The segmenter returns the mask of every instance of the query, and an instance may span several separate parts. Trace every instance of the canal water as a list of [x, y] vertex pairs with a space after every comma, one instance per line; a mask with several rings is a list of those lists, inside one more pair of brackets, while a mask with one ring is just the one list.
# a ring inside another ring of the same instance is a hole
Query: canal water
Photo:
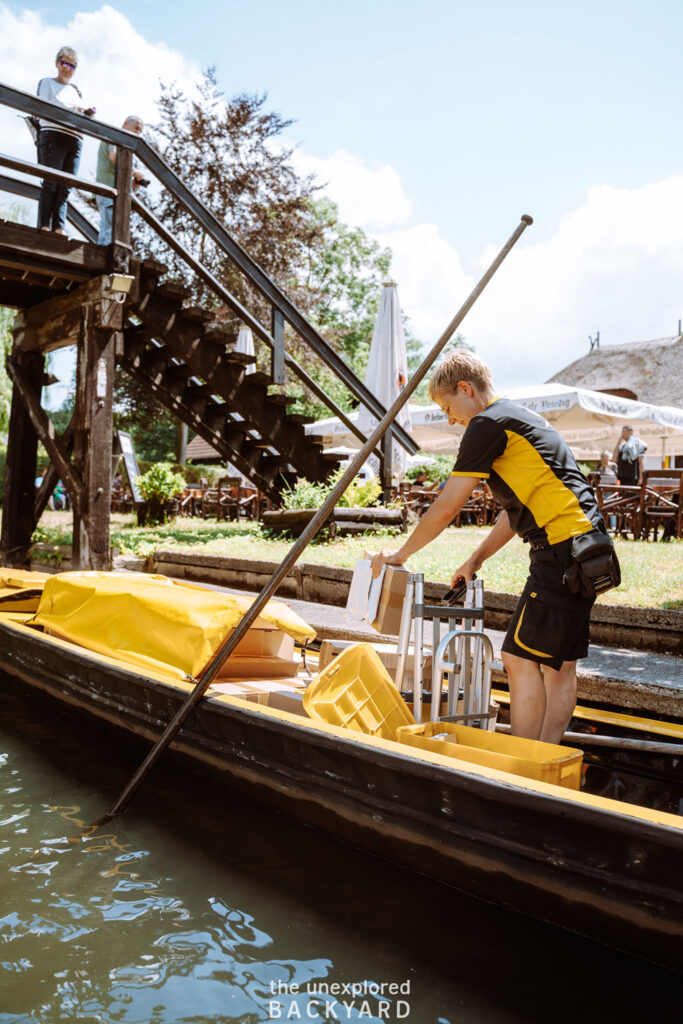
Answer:
[[162, 1024], [220, 1022], [247, 1024], [276, 1020], [394, 1022], [413, 1024], [673, 1020], [680, 1011], [680, 976], [556, 929], [496, 908], [362, 854], [272, 812], [240, 800], [182, 764], [160, 765], [123, 816], [99, 831], [88, 825], [108, 809], [141, 759], [141, 749], [85, 720], [71, 717], [30, 690], [0, 676], [0, 1023]]

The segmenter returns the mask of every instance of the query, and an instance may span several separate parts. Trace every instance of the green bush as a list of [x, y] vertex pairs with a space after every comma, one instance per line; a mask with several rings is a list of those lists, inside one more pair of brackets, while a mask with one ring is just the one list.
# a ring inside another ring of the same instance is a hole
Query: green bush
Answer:
[[[345, 471], [345, 467], [341, 467], [323, 483], [313, 483], [305, 479], [299, 479], [293, 487], [286, 487], [282, 493], [282, 508], [287, 510], [300, 509], [317, 509], [322, 505]], [[337, 507], [368, 507], [374, 505], [381, 494], [381, 485], [377, 477], [366, 481], [355, 479], [337, 501]]]
[[202, 479], [207, 479], [209, 487], [217, 487], [219, 483], [227, 474], [227, 469], [225, 465], [207, 465], [187, 463], [182, 469], [188, 485], [199, 485]]
[[331, 489], [329, 483], [314, 483], [303, 478], [298, 480], [293, 487], [284, 487], [281, 496], [281, 507], [288, 510], [301, 509], [317, 509], [322, 505]]
[[145, 473], [137, 479], [138, 488], [144, 499], [151, 502], [156, 501], [166, 501], [171, 499], [185, 488], [185, 480], [182, 475], [173, 471], [171, 464], [167, 463], [156, 463]]
[[168, 503], [185, 488], [185, 481], [182, 475], [173, 471], [171, 464], [167, 463], [156, 463], [144, 474], [137, 478], [138, 487], [142, 496], [147, 503], [145, 519], [150, 524], [163, 523], [169, 513]]

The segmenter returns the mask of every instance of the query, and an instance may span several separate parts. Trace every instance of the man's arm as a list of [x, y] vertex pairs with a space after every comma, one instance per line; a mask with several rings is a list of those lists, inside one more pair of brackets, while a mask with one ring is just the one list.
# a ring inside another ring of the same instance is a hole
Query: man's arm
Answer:
[[637, 482], [639, 486], [643, 483], [644, 461], [644, 456], [640, 455], [637, 460], [638, 468], [638, 478]]
[[411, 556], [435, 539], [450, 523], [471, 494], [478, 481], [476, 477], [455, 477], [450, 477], [439, 496], [424, 514], [413, 531], [402, 546], [396, 551], [385, 550], [373, 557], [372, 562], [373, 576], [378, 576], [384, 564], [401, 565]]
[[618, 440], [615, 446], [612, 457], [615, 464], [618, 460], [619, 454], [620, 441]]
[[469, 581], [482, 564], [499, 550], [517, 534], [510, 525], [507, 511], [503, 510], [498, 517], [494, 526], [482, 542], [469, 557], [453, 574], [452, 585], [460, 578], [464, 577]]

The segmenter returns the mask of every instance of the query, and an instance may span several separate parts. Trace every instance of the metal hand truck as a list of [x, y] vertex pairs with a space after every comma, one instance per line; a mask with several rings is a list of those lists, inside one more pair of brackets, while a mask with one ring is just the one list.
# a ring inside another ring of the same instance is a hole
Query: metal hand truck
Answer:
[[[468, 584], [464, 606], [424, 605], [424, 574], [411, 574], [406, 588], [398, 644], [398, 659], [396, 673], [396, 686], [402, 691], [406, 663], [409, 655], [410, 637], [414, 632], [413, 651], [414, 660], [413, 713], [418, 724], [423, 721], [424, 690], [423, 683], [424, 643], [424, 619], [433, 619], [431, 701], [430, 719], [434, 721], [461, 722], [483, 728], [495, 729], [495, 712], [490, 711], [491, 675], [493, 648], [490, 640], [483, 631], [484, 607], [484, 589], [482, 580], [476, 579]], [[444, 673], [448, 681], [446, 715], [440, 716]], [[447, 622], [446, 634], [441, 636], [443, 619]], [[462, 699], [462, 711], [458, 714], [458, 704]]]

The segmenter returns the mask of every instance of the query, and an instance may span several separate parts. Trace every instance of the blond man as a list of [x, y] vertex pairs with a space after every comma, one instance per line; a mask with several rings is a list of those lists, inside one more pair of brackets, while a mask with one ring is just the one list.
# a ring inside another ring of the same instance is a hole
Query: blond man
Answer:
[[507, 632], [501, 652], [510, 684], [512, 730], [514, 735], [551, 742], [559, 742], [571, 718], [576, 702], [576, 662], [587, 654], [589, 621], [593, 600], [569, 592], [563, 578], [572, 565], [571, 546], [573, 537], [596, 530], [606, 530], [593, 492], [561, 436], [542, 417], [509, 400], [496, 396], [489, 368], [471, 352], [457, 350], [443, 359], [430, 380], [430, 395], [452, 423], [466, 427], [452, 473], [443, 490], [399, 550], [382, 552], [373, 558], [373, 571], [376, 576], [384, 564], [400, 565], [443, 532], [480, 482], [485, 480], [503, 510], [485, 539], [453, 574], [453, 582], [464, 576], [469, 581], [482, 564], [518, 534], [530, 547], [530, 573]]

